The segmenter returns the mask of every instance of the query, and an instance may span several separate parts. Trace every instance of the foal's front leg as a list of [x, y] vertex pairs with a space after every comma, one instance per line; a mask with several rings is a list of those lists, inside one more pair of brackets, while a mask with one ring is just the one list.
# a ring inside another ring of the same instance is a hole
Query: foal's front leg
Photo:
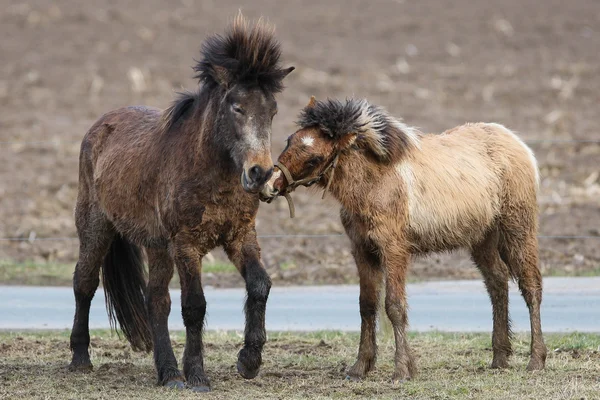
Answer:
[[406, 329], [408, 324], [406, 292], [406, 275], [409, 263], [410, 253], [401, 246], [402, 240], [401, 240], [383, 246], [382, 259], [386, 273], [386, 293], [385, 304], [386, 312], [392, 324], [394, 332], [396, 349], [395, 354], [395, 368], [392, 380], [395, 382], [401, 382], [412, 379], [416, 372], [416, 368], [413, 356], [408, 344], [408, 340], [406, 334]]
[[383, 275], [379, 257], [375, 250], [363, 243], [354, 243], [352, 252], [355, 259], [359, 274], [360, 284], [360, 294], [359, 301], [361, 321], [361, 332], [359, 349], [357, 361], [348, 371], [347, 379], [356, 380], [364, 378], [375, 366], [377, 349], [376, 340], [376, 322], [379, 297]]
[[239, 353], [237, 367], [239, 373], [246, 379], [251, 379], [257, 376], [262, 362], [262, 350], [266, 341], [265, 318], [266, 305], [271, 286], [271, 281], [260, 260], [260, 249], [256, 237], [256, 233], [253, 229], [245, 238], [235, 240], [224, 247], [230, 259], [241, 273], [246, 282], [247, 296], [245, 307], [246, 321], [244, 346]]
[[172, 253], [180, 276], [181, 292], [182, 315], [186, 331], [186, 342], [183, 359], [183, 370], [189, 387], [195, 392], [210, 392], [210, 382], [204, 370], [202, 333], [206, 309], [206, 302], [201, 282], [201, 260], [202, 256], [195, 247], [185, 240], [180, 240], [173, 244]]

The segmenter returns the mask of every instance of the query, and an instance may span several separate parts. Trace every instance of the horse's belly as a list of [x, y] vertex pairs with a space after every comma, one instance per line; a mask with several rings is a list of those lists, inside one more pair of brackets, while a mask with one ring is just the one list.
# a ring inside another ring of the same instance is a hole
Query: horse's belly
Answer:
[[461, 247], [470, 246], [482, 240], [498, 214], [499, 206], [499, 198], [495, 195], [490, 196], [488, 191], [479, 191], [481, 197], [463, 197], [443, 196], [433, 199], [424, 197], [417, 201], [412, 201], [409, 205], [409, 214], [408, 235], [413, 249], [417, 252], [425, 252], [450, 250]]

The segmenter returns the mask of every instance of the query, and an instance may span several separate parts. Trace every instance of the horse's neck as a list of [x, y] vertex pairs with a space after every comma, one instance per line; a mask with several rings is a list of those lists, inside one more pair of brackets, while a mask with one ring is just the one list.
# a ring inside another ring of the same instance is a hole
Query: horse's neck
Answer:
[[206, 176], [214, 176], [215, 179], [225, 180], [229, 175], [236, 175], [234, 163], [229, 154], [228, 150], [224, 148], [222, 138], [224, 137], [220, 131], [221, 127], [215, 122], [215, 118], [209, 114], [215, 113], [216, 105], [208, 103], [203, 109], [199, 109], [195, 111], [195, 115], [186, 122], [188, 125], [186, 129], [188, 133], [185, 141], [183, 150], [189, 152], [193, 162], [189, 167], [194, 170], [189, 172], [196, 173], [201, 173]]
[[[343, 207], [349, 210], [359, 210], [365, 206], [370, 200], [375, 186], [380, 179], [386, 168], [376, 164], [369, 160], [363, 155], [358, 153], [350, 153], [341, 156], [333, 176], [330, 189], [331, 194], [341, 203]], [[330, 177], [329, 174], [319, 183], [324, 187]]]

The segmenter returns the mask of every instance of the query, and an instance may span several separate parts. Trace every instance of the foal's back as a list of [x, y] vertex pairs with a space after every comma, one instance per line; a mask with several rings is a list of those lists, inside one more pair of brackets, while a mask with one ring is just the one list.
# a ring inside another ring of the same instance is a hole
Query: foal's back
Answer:
[[412, 152], [394, 169], [404, 184], [408, 204], [409, 234], [414, 252], [442, 251], [462, 247], [468, 247], [481, 241], [492, 226], [502, 218], [509, 205], [506, 201], [518, 201], [525, 207], [536, 206], [537, 166], [530, 149], [508, 129], [498, 124], [477, 123], [458, 126], [439, 135], [425, 135], [421, 137], [419, 149]]

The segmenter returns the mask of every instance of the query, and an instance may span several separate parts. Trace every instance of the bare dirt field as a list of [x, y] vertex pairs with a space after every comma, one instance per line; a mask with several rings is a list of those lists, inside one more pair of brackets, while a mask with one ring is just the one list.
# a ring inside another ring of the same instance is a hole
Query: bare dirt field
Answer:
[[[600, 116], [600, 4], [595, 0], [507, 0], [490, 2], [458, 0], [446, 4], [433, 0], [411, 1], [294, 1], [256, 0], [241, 6], [239, 1], [100, 1], [89, 3], [71, 0], [0, 1], [0, 238], [75, 238], [72, 214], [77, 188], [79, 142], [88, 128], [104, 111], [136, 103], [166, 108], [173, 98], [173, 90], [195, 85], [190, 68], [203, 40], [209, 33], [220, 32], [240, 7], [250, 17], [266, 16], [275, 24], [283, 47], [284, 63], [298, 67], [287, 79], [287, 88], [279, 97], [279, 113], [274, 122], [273, 157], [281, 152], [285, 138], [295, 130], [294, 117], [312, 94], [318, 97], [364, 96], [426, 132], [439, 132], [467, 121], [496, 121], [521, 133], [539, 158], [542, 180], [540, 198], [540, 235], [581, 235], [589, 238], [540, 238], [541, 266], [545, 274], [597, 274], [600, 266]], [[265, 263], [276, 284], [337, 283], [357, 280], [346, 237], [270, 237], [260, 238]], [[298, 218], [290, 221], [284, 199], [261, 207], [258, 226], [259, 235], [301, 234], [324, 235], [343, 233], [334, 200], [319, 200], [321, 195], [300, 189], [295, 195]], [[0, 241], [0, 259], [4, 262], [73, 263], [77, 256], [77, 240], [37, 240], [16, 242]], [[479, 275], [464, 254], [435, 256], [414, 262], [412, 278], [467, 278]], [[236, 274], [218, 274], [206, 279], [209, 284], [230, 286], [243, 284]], [[216, 262], [223, 256], [215, 252]]]
[[[595, 400], [600, 390], [600, 336], [589, 334], [547, 335], [546, 339], [550, 349], [545, 370], [533, 373], [525, 371], [528, 358], [528, 339], [523, 335], [517, 335], [510, 369], [494, 371], [488, 367], [491, 357], [490, 336], [486, 334], [431, 333], [410, 335], [410, 341], [417, 357], [419, 372], [416, 378], [401, 385], [391, 383], [393, 368], [393, 340], [388, 336], [380, 337], [377, 369], [361, 382], [344, 381], [346, 369], [354, 362], [358, 344], [358, 334], [323, 332], [307, 334], [271, 333], [263, 354], [263, 365], [257, 378], [248, 381], [241, 378], [235, 370], [236, 356], [243, 340], [235, 332], [221, 333], [210, 332], [205, 335], [205, 367], [214, 391], [200, 397], [214, 399], [238, 399], [242, 398], [265, 399], [399, 399], [568, 399]], [[94, 371], [88, 374], [70, 373], [66, 370], [70, 357], [67, 332], [0, 332], [0, 399], [116, 399], [198, 399], [199, 395], [188, 390], [176, 391], [158, 387], [151, 354], [132, 352], [128, 343], [118, 340], [106, 331], [94, 331], [91, 340], [91, 353]], [[185, 339], [181, 331], [172, 334], [173, 349], [178, 357], [182, 355]]]

